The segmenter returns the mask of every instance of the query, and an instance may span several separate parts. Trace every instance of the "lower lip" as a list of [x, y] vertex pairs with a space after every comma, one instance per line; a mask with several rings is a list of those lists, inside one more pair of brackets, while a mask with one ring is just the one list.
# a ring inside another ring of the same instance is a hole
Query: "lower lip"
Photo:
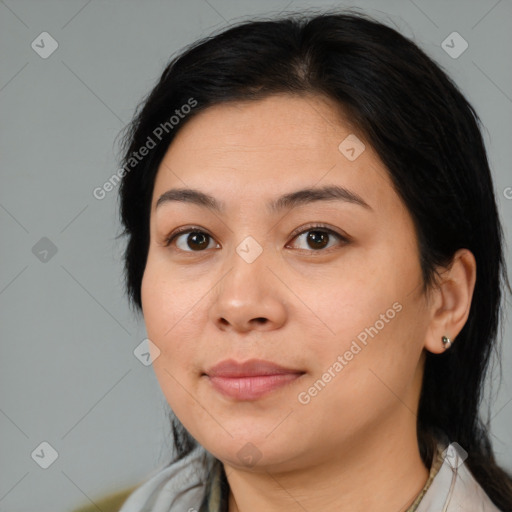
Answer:
[[216, 390], [226, 396], [240, 400], [255, 400], [264, 396], [286, 385], [300, 377], [303, 373], [294, 373], [292, 374], [286, 374], [264, 375], [248, 377], [223, 377], [215, 376], [213, 377], [207, 376], [211, 383]]

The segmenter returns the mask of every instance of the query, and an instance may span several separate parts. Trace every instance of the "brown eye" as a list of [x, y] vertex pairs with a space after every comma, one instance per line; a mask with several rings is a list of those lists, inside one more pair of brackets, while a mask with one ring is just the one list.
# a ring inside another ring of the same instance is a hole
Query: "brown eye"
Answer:
[[186, 241], [186, 245], [190, 248], [194, 250], [196, 249], [201, 250], [208, 248], [209, 242], [209, 235], [201, 232], [192, 232], [187, 235]]
[[323, 249], [327, 245], [329, 240], [330, 234], [325, 232], [316, 230], [317, 231], [309, 231], [306, 239], [308, 243], [312, 249]]
[[343, 243], [349, 243], [348, 239], [340, 234], [330, 229], [319, 226], [313, 226], [308, 229], [300, 233], [294, 237], [294, 240], [303, 240], [303, 247], [299, 247], [301, 250], [320, 251], [326, 248], [330, 248], [333, 244], [329, 245], [332, 238], [334, 238]]
[[176, 233], [167, 239], [166, 246], [170, 245], [176, 239], [176, 247], [185, 252], [199, 252], [208, 249], [211, 241], [213, 241], [213, 237], [202, 231], [190, 229]]

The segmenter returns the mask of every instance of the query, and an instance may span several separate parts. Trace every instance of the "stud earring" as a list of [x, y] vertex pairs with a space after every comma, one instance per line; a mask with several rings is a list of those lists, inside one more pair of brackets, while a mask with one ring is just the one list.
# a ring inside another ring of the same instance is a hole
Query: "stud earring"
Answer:
[[445, 349], [451, 348], [450, 347], [452, 343], [450, 339], [445, 336], [442, 336], [442, 341]]

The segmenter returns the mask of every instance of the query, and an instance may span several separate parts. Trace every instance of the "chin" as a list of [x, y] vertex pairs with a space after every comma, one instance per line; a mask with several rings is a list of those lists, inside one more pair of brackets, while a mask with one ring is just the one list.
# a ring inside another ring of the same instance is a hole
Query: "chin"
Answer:
[[203, 447], [224, 463], [237, 468], [255, 471], [262, 470], [278, 470], [282, 471], [296, 467], [296, 460], [299, 455], [298, 446], [289, 444], [290, 436], [276, 436], [272, 440], [269, 436], [256, 433], [252, 434], [249, 430], [243, 435], [230, 437], [229, 435], [222, 436], [222, 441], [219, 437], [213, 438], [202, 438], [198, 440]]

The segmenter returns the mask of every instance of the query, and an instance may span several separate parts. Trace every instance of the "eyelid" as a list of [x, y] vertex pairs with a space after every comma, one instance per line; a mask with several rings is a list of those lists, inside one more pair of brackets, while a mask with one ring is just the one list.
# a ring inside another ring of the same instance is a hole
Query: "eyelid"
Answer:
[[[302, 226], [293, 231], [290, 235], [292, 241], [300, 235], [309, 231], [322, 230], [336, 237], [344, 244], [350, 243], [352, 239], [347, 234], [343, 234], [326, 224], [319, 222], [314, 222], [310, 224]], [[164, 239], [164, 247], [167, 247], [180, 235], [192, 232], [202, 232], [214, 240], [216, 239], [204, 228], [197, 226], [185, 226], [177, 229]], [[304, 251], [315, 253], [329, 252], [329, 250], [301, 250]], [[181, 252], [200, 253], [205, 251], [183, 251]]]
[[326, 224], [319, 222], [313, 223], [302, 226], [293, 231], [290, 236], [294, 239], [305, 232], [309, 231], [313, 231], [317, 229], [325, 231], [347, 242], [351, 240], [351, 239], [346, 233], [340, 232], [334, 228]]

